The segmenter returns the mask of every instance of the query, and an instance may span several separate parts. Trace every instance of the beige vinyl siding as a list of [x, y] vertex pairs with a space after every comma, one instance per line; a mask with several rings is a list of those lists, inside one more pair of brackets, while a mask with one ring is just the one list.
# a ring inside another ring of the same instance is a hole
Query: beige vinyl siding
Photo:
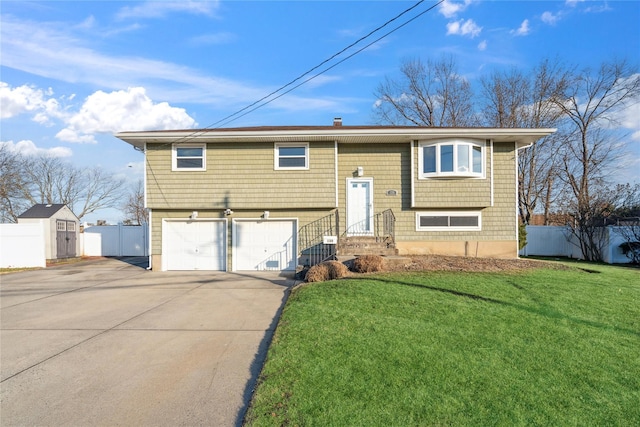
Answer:
[[414, 202], [414, 208], [427, 208], [431, 209], [440, 208], [444, 209], [461, 208], [474, 208], [487, 207], [491, 205], [491, 145], [487, 143], [485, 149], [485, 178], [440, 178], [418, 179], [420, 150], [418, 146], [414, 148], [414, 167], [413, 180], [415, 197]]
[[172, 171], [172, 145], [156, 144], [147, 144], [147, 205], [153, 209], [238, 209], [257, 209], [264, 210], [298, 208], [335, 208], [335, 170], [334, 143], [312, 143], [309, 148], [309, 170], [274, 170], [274, 143], [250, 143], [245, 144], [219, 143], [208, 143], [206, 151], [207, 171]]
[[[406, 221], [405, 216], [398, 216], [403, 209], [409, 209], [411, 201], [411, 165], [410, 144], [339, 144], [338, 149], [338, 198], [340, 209], [340, 223], [341, 231], [345, 231], [346, 223], [346, 203], [347, 179], [353, 178], [358, 166], [363, 168], [363, 178], [373, 178], [373, 199], [374, 215], [388, 209], [392, 209], [397, 218], [396, 229], [400, 222]], [[386, 194], [390, 190], [398, 192], [395, 196]]]
[[489, 232], [492, 240], [512, 240], [516, 239], [517, 227], [517, 194], [516, 151], [514, 143], [494, 143], [494, 165], [495, 169], [494, 178], [494, 203], [493, 207], [483, 211], [483, 228]]
[[[493, 143], [493, 185], [494, 201], [493, 206], [463, 207], [456, 204], [442, 206], [441, 202], [430, 205], [421, 203], [421, 207], [413, 209], [411, 227], [397, 230], [396, 235], [396, 241], [468, 241], [472, 240], [483, 241], [516, 240], [516, 168], [515, 158], [516, 152], [514, 143]], [[480, 231], [415, 231], [415, 212], [447, 211], [473, 212], [480, 210], [482, 227]], [[469, 198], [473, 198], [473, 190], [468, 190], [462, 193]], [[491, 157], [490, 146], [488, 144], [487, 157], [489, 162]], [[487, 183], [491, 185], [491, 177], [488, 170]], [[487, 191], [489, 201], [491, 198], [491, 191], [490, 186]], [[446, 186], [449, 181], [444, 179], [441, 184]], [[470, 184], [470, 188], [474, 188], [476, 184]]]
[[[516, 202], [515, 143], [494, 143], [493, 172], [491, 168], [491, 145], [487, 143], [486, 156], [486, 179], [445, 179], [417, 180], [418, 163], [417, 158], [417, 147], [413, 147], [409, 144], [368, 145], [342, 144], [338, 146], [338, 193], [341, 230], [345, 230], [346, 218], [346, 186], [347, 178], [353, 178], [358, 166], [363, 167], [363, 178], [373, 178], [373, 194], [374, 215], [391, 208], [396, 218], [395, 232], [397, 241], [465, 241], [474, 240], [481, 241], [512, 240], [516, 238]], [[475, 212], [479, 210], [481, 214], [482, 227], [480, 231], [416, 231], [416, 212], [432, 211], [444, 211]], [[417, 207], [411, 208], [411, 180], [415, 186], [423, 186], [416, 191]], [[491, 207], [491, 175], [492, 171], [494, 184], [494, 205]], [[387, 190], [398, 190], [397, 196], [387, 196]], [[410, 149], [414, 149], [413, 168], [411, 161]], [[431, 192], [425, 190], [429, 187]]]

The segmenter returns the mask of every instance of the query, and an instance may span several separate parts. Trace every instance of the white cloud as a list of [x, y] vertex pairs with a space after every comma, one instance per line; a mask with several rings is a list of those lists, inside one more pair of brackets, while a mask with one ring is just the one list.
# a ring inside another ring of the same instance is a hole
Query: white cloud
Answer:
[[454, 21], [447, 24], [447, 35], [456, 35], [469, 36], [473, 38], [479, 35], [483, 27], [479, 27], [472, 19], [465, 20]]
[[568, 6], [573, 7], [574, 7], [579, 3], [586, 1], [584, 0], [566, 0], [565, 4]]
[[18, 153], [27, 156], [31, 156], [42, 155], [50, 157], [68, 157], [72, 156], [72, 150], [66, 147], [41, 148], [37, 147], [33, 141], [29, 140], [22, 140], [16, 143], [12, 141], [0, 141], [0, 146], [7, 148], [9, 152]]
[[529, 34], [530, 30], [529, 23], [528, 19], [525, 19], [517, 30], [512, 30], [511, 33], [516, 35], [517, 36], [524, 36]]
[[24, 85], [14, 88], [10, 87], [6, 82], [0, 82], [0, 118], [4, 119], [13, 117], [24, 113], [28, 113], [45, 108], [49, 103], [48, 108], [52, 107], [50, 100], [46, 99], [47, 92], [28, 85]]
[[147, 96], [144, 88], [137, 87], [108, 93], [98, 91], [87, 97], [80, 110], [65, 119], [67, 127], [56, 134], [57, 139], [69, 142], [82, 143], [95, 143], [93, 135], [99, 133], [115, 133], [120, 131], [181, 129], [192, 128], [198, 124], [189, 116], [183, 108], [172, 107], [166, 102], [155, 103]]
[[201, 1], [183, 0], [181, 1], [147, 1], [133, 7], [127, 6], [123, 7], [117, 14], [117, 18], [121, 19], [130, 18], [161, 18], [173, 13], [180, 12], [201, 15], [212, 15], [219, 5], [219, 1]]
[[483, 51], [485, 51], [487, 47], [487, 42], [485, 39], [478, 44], [478, 50]]
[[560, 18], [559, 14], [554, 15], [552, 12], [546, 11], [541, 15], [541, 20], [545, 23], [550, 25], [554, 25], [558, 22]]
[[450, 18], [455, 16], [460, 12], [464, 11], [471, 3], [471, 0], [466, 0], [462, 3], [457, 3], [450, 0], [444, 0], [439, 7], [439, 13], [440, 13], [447, 18]]
[[[166, 99], [172, 102], [205, 103], [213, 107], [229, 109], [237, 105], [253, 102], [274, 90], [270, 87], [254, 87], [243, 82], [211, 75], [182, 65], [139, 57], [130, 57], [106, 55], [84, 46], [93, 39], [85, 35], [77, 38], [69, 32], [70, 28], [57, 25], [16, 20], [8, 15], [0, 15], [0, 37], [2, 41], [2, 65], [21, 71], [38, 76], [74, 84], [85, 83], [95, 86], [115, 90], [135, 86], [144, 86], [149, 94], [155, 98]], [[316, 100], [306, 98], [297, 99], [292, 95], [288, 95], [287, 99], [298, 105]], [[331, 109], [339, 104], [332, 104]]]

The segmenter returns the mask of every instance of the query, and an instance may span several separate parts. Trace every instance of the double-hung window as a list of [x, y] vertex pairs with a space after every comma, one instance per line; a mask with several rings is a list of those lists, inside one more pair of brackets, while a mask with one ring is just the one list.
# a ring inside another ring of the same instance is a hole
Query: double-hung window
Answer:
[[419, 143], [419, 158], [420, 178], [445, 177], [484, 177], [485, 151], [485, 146], [484, 142], [468, 140], [444, 140], [446, 141], [426, 142]]
[[282, 143], [280, 144], [275, 144], [274, 149], [274, 168], [277, 170], [304, 170], [309, 169], [309, 147], [308, 143]]
[[174, 144], [172, 151], [172, 170], [177, 171], [202, 171], [206, 170], [206, 144]]

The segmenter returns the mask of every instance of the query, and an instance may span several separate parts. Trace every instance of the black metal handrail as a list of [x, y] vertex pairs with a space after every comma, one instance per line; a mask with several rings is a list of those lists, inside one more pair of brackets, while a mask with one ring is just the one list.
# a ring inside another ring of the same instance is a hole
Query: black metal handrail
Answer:
[[342, 236], [366, 236], [375, 237], [376, 241], [384, 241], [390, 243], [395, 243], [395, 226], [396, 218], [391, 209], [387, 209], [387, 210], [380, 212], [357, 223], [351, 224], [347, 230], [346, 229]]
[[325, 243], [325, 237], [330, 236], [339, 236], [339, 218], [337, 210], [324, 217], [305, 225], [298, 230], [298, 244], [301, 261], [305, 266], [312, 266], [330, 259], [334, 259], [336, 252], [336, 244], [329, 244]]
[[395, 243], [395, 224], [396, 218], [391, 209], [388, 209], [375, 215], [375, 234], [376, 240], [381, 241], [385, 241], [389, 243]]

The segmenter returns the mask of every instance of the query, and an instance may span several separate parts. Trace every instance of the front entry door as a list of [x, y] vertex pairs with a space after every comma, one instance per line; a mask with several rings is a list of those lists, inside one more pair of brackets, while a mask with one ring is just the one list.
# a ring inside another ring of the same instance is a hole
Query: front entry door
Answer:
[[372, 198], [373, 194], [373, 179], [369, 178], [364, 178], [360, 179], [347, 179], [347, 235], [355, 236], [360, 235], [373, 235], [373, 202]]

